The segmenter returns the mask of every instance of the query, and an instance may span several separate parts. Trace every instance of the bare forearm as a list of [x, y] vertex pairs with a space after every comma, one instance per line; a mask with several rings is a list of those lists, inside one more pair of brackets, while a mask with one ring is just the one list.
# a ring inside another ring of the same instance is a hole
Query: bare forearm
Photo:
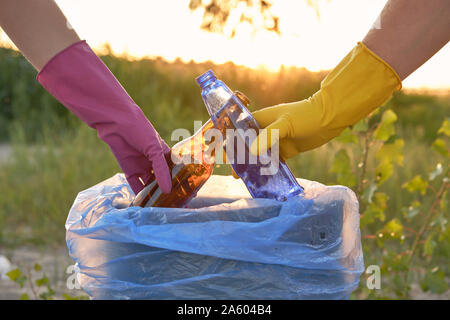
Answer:
[[363, 43], [393, 67], [399, 75], [402, 80], [416, 70], [445, 45], [450, 39], [450, 0], [389, 0], [382, 12], [377, 23], [374, 28], [370, 30], [364, 39]]
[[68, 27], [67, 21], [64, 15], [53, 0], [0, 0], [0, 25], [10, 38], [23, 54], [38, 71], [54, 56], [62, 50], [80, 39], [74, 30]]

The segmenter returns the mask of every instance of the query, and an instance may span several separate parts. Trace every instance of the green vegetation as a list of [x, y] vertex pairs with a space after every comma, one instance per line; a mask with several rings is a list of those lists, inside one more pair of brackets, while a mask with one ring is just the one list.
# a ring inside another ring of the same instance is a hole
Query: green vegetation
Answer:
[[[21, 288], [23, 292], [20, 297], [21, 300], [53, 300], [61, 297], [66, 300], [86, 300], [90, 297], [86, 295], [75, 296], [65, 293], [58, 294], [52, 287], [53, 285], [40, 264], [35, 263], [32, 269], [28, 266], [22, 269], [18, 268], [9, 271], [6, 275], [9, 279], [17, 284]], [[33, 296], [30, 296], [26, 291], [27, 287]]]
[[[450, 228], [448, 223], [449, 135], [450, 95], [432, 96], [399, 92], [384, 106], [369, 118], [344, 131], [341, 136], [325, 146], [298, 156], [288, 162], [296, 176], [329, 184], [343, 184], [352, 188], [360, 200], [361, 229], [366, 265], [379, 265], [382, 273], [382, 290], [367, 290], [364, 275], [361, 279], [360, 289], [354, 293], [353, 298], [409, 298], [411, 284], [418, 284], [422, 290], [440, 293], [448, 291], [450, 247]], [[106, 179], [120, 170], [107, 146], [96, 137], [96, 132], [85, 126], [41, 88], [35, 80], [36, 72], [20, 55], [11, 50], [0, 48], [0, 142], [11, 144], [13, 151], [10, 161], [0, 164], [0, 248], [27, 244], [64, 246], [64, 223], [71, 205], [78, 192]], [[129, 61], [109, 54], [102, 58], [170, 146], [174, 144], [169, 138], [173, 129], [184, 128], [193, 131], [193, 120], [207, 120], [208, 116], [193, 78], [212, 67], [217, 75], [233, 88], [242, 91], [252, 100], [251, 109], [306, 98], [317, 90], [325, 73], [311, 73], [304, 69], [291, 68], [275, 73], [256, 71], [230, 64], [220, 65], [175, 62], [169, 63], [159, 60]], [[231, 174], [227, 165], [215, 168], [215, 174]]]

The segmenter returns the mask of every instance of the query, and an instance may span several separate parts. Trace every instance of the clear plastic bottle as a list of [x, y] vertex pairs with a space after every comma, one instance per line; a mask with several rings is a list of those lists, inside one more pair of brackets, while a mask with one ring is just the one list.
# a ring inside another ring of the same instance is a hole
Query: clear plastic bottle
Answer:
[[[279, 159], [277, 171], [273, 174], [262, 174], [261, 169], [267, 168], [266, 173], [271, 171], [268, 167], [273, 165], [266, 160], [271, 158], [271, 150], [267, 151], [266, 159], [262, 159], [260, 156], [256, 157], [256, 161], [251, 162], [249, 149], [251, 144], [245, 131], [251, 129], [258, 133], [260, 127], [255, 119], [244, 105], [243, 100], [243, 95], [239, 93], [233, 93], [222, 81], [217, 79], [212, 71], [210, 70], [197, 78], [196, 81], [202, 90], [201, 94], [206, 107], [210, 115], [215, 127], [221, 131], [224, 141], [224, 147], [228, 159], [237, 175], [242, 179], [253, 198], [268, 198], [283, 201], [295, 195], [303, 194], [303, 190], [286, 164], [282, 159]], [[235, 133], [233, 137], [234, 141], [227, 141], [227, 129], [233, 129]], [[237, 150], [238, 146], [244, 146], [244, 150]]]

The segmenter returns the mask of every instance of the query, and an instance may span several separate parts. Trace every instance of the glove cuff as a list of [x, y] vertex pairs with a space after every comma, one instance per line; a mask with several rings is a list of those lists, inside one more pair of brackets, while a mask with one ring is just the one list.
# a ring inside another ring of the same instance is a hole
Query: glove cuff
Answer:
[[392, 72], [393, 76], [397, 79], [398, 83], [397, 88], [396, 86], [395, 91], [398, 91], [402, 89], [402, 81], [400, 77], [396, 71], [385, 61], [375, 53], [367, 47], [364, 43], [360, 42], [358, 42], [358, 45], [362, 47], [362, 49], [366, 51], [367, 53], [371, 55], [380, 62], [389, 70]]
[[47, 67], [52, 64], [54, 60], [56, 60], [67, 51], [69, 51], [73, 48], [71, 47], [82, 46], [88, 46], [86, 40], [80, 40], [72, 44], [60, 51], [48, 61], [37, 75], [36, 78], [37, 81], [40, 82], [40, 79], [42, 75], [46, 73], [46, 69], [50, 67]]
[[322, 115], [320, 121], [322, 128], [339, 131], [357, 122], [385, 103], [392, 95], [396, 91], [401, 89], [401, 79], [392, 67], [386, 62], [366, 47], [363, 43], [359, 42], [353, 49], [327, 76], [321, 83], [321, 90], [311, 98], [322, 109], [320, 113]]

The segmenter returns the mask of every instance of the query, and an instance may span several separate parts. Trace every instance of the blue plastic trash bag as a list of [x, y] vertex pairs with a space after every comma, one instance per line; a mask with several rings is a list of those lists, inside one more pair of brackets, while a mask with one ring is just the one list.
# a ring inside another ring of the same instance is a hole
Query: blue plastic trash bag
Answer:
[[252, 199], [242, 182], [230, 176], [212, 176], [186, 208], [151, 208], [129, 207], [134, 195], [122, 174], [118, 174], [107, 180], [79, 193], [70, 211], [66, 224], [66, 238], [70, 256], [76, 261], [77, 279], [84, 290], [94, 299], [348, 299], [351, 292], [357, 288], [364, 266], [360, 238], [358, 204], [356, 197], [350, 189], [340, 186], [328, 187], [318, 183], [299, 179], [300, 184], [305, 187], [305, 196], [298, 196], [283, 202], [266, 199]]

